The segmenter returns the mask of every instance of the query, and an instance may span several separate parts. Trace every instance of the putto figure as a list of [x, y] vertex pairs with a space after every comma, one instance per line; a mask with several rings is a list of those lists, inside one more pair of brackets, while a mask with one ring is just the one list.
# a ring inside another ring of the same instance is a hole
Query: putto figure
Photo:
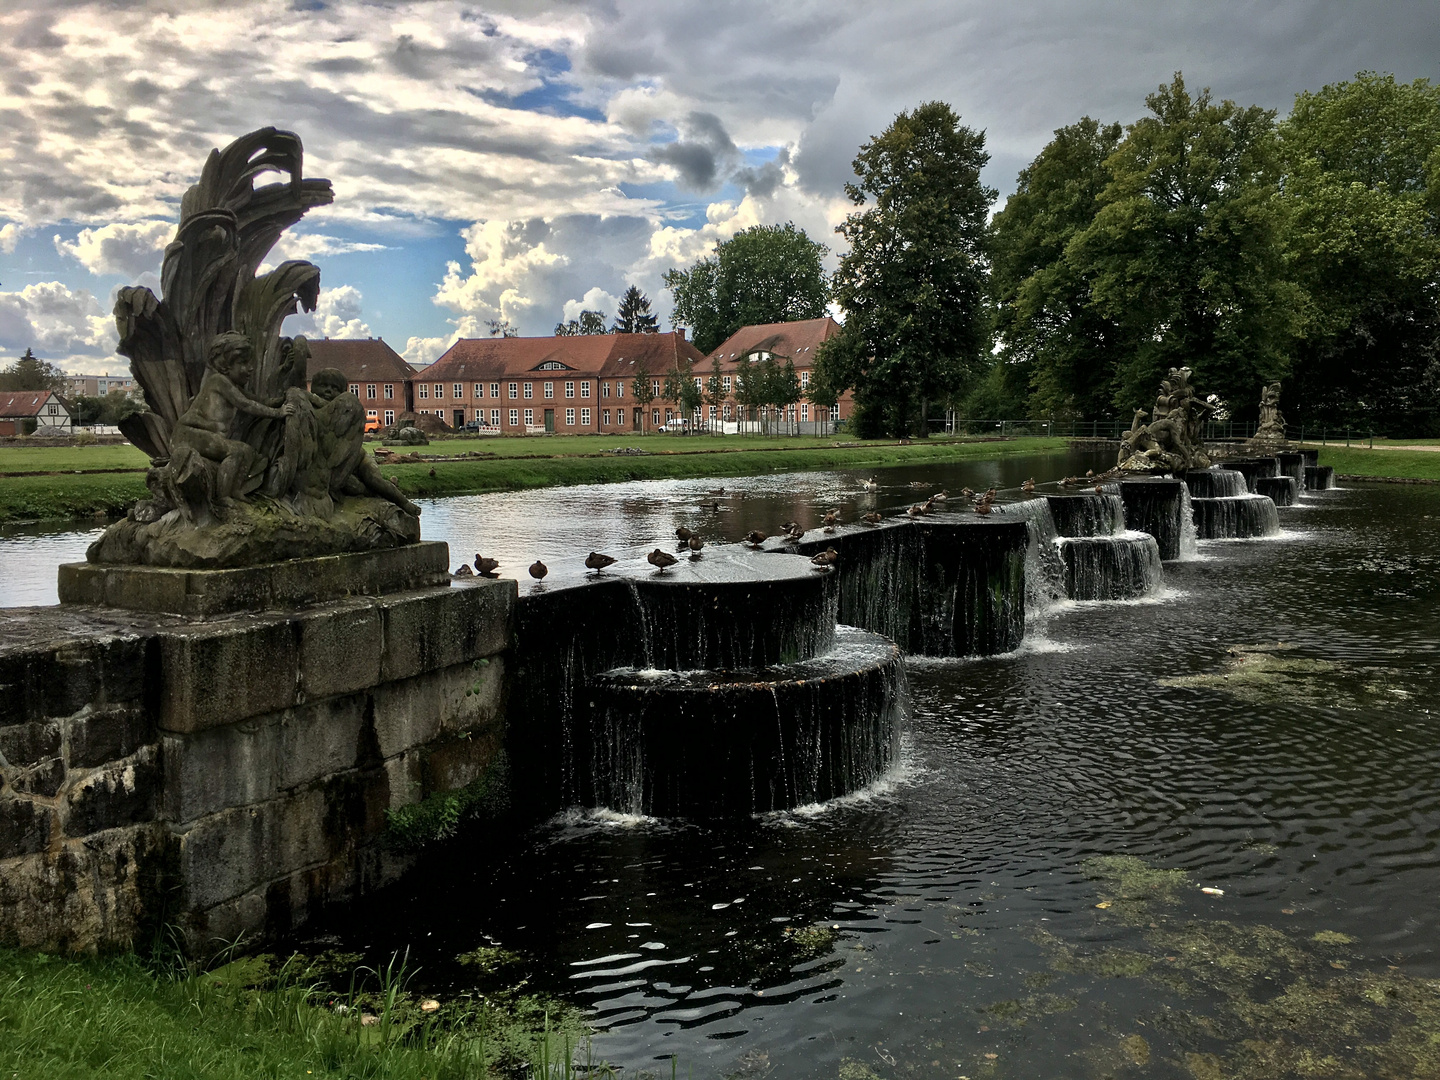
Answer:
[[1209, 468], [1210, 459], [1204, 451], [1201, 437], [1205, 421], [1213, 411], [1213, 406], [1201, 398], [1190, 383], [1191, 368], [1170, 369], [1169, 378], [1163, 380], [1149, 423], [1144, 422], [1145, 409], [1136, 409], [1130, 430], [1122, 436], [1117, 466], [1125, 471], [1174, 471]]
[[[363, 445], [364, 410], [339, 371], [318, 372], [307, 391], [309, 349], [304, 337], [281, 337], [283, 319], [299, 310], [314, 311], [319, 291], [319, 269], [306, 261], [289, 261], [258, 277], [256, 271], [280, 236], [311, 208], [334, 201], [330, 181], [303, 177], [301, 143], [295, 134], [266, 127], [210, 154], [198, 182], [183, 195], [176, 235], [165, 251], [161, 274], [163, 299], [143, 287], [122, 288], [115, 304], [120, 354], [128, 357], [148, 407], [120, 424], [125, 435], [152, 459], [146, 482], [151, 494], [89, 548], [89, 561], [216, 568], [394, 546], [419, 540], [419, 509], [382, 477]], [[255, 187], [257, 176], [279, 173], [283, 181]]]
[[1283, 444], [1286, 440], [1285, 422], [1279, 408], [1281, 384], [1277, 381], [1263, 387], [1259, 407], [1259, 424], [1255, 435], [1250, 441], [1250, 445], [1261, 448]]

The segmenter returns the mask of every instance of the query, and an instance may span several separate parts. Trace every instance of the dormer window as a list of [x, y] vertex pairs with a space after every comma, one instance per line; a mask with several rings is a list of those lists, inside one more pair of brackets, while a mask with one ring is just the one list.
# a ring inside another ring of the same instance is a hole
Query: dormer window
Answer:
[[547, 361], [539, 364], [536, 370], [546, 371], [553, 370], [566, 370], [566, 366], [562, 363], [557, 361]]

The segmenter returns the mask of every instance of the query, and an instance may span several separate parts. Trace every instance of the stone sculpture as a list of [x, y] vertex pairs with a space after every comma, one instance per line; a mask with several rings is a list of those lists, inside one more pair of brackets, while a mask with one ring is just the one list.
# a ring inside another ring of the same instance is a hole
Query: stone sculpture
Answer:
[[[364, 410], [339, 371], [320, 371], [306, 390], [309, 349], [304, 337], [280, 337], [282, 320], [299, 309], [315, 310], [320, 270], [308, 261], [289, 261], [258, 277], [256, 271], [282, 233], [312, 208], [334, 201], [329, 180], [302, 177], [303, 147], [295, 134], [265, 127], [210, 153], [199, 180], [182, 198], [179, 226], [162, 259], [162, 298], [143, 286], [121, 288], [114, 308], [120, 343], [148, 407], [120, 424], [125, 436], [152, 459], [146, 482], [151, 494], [89, 547], [89, 562], [220, 568], [394, 546], [419, 540], [419, 509], [384, 478], [363, 448]], [[257, 176], [279, 173], [285, 180], [256, 187]]]
[[1271, 448], [1286, 442], [1285, 422], [1279, 409], [1280, 383], [1276, 382], [1266, 385], [1262, 389], [1259, 411], [1259, 425], [1255, 435], [1249, 442], [1250, 446], [1258, 448]]
[[1204, 452], [1201, 436], [1205, 420], [1213, 411], [1213, 406], [1201, 399], [1190, 383], [1191, 368], [1171, 368], [1168, 379], [1164, 379], [1148, 424], [1143, 420], [1145, 409], [1136, 409], [1131, 429], [1122, 436], [1117, 466], [1125, 471], [1175, 471], [1209, 468], [1211, 459]]

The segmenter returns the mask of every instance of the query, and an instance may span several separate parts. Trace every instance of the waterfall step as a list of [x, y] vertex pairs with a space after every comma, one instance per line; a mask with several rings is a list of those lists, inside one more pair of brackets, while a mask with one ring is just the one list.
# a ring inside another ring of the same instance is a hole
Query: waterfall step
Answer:
[[1200, 539], [1247, 539], [1275, 535], [1280, 532], [1278, 514], [1275, 502], [1266, 495], [1250, 494], [1231, 498], [1193, 499], [1192, 504], [1196, 530]]
[[1185, 472], [1183, 478], [1193, 498], [1211, 498], [1239, 496], [1251, 492], [1246, 477], [1238, 471], [1221, 466], [1202, 470], [1192, 470]]
[[1272, 457], [1227, 460], [1218, 463], [1217, 468], [1239, 472], [1244, 476], [1251, 493], [1256, 493], [1255, 480], [1259, 477], [1271, 477], [1280, 475], [1278, 458]]
[[713, 818], [746, 816], [821, 802], [856, 791], [883, 776], [897, 758], [899, 720], [904, 706], [904, 672], [900, 649], [880, 635], [841, 625], [830, 653], [801, 662], [752, 672], [665, 671], [624, 668], [599, 673], [586, 684], [578, 712], [576, 759], [589, 764], [581, 781], [581, 804], [644, 815]]
[[1073, 494], [1045, 495], [1053, 519], [1057, 536], [1064, 537], [1110, 536], [1125, 531], [1124, 503], [1118, 494], [1096, 493], [1092, 491]]
[[1056, 542], [1065, 571], [1065, 587], [1069, 599], [1080, 601], [1114, 601], [1135, 599], [1158, 592], [1163, 585], [1164, 577], [1158, 544], [1153, 536], [1142, 532], [1126, 532], [1113, 536], [1061, 537]]
[[1332, 466], [1306, 465], [1306, 490], [1326, 490], [1336, 488], [1334, 470]]
[[1256, 494], [1268, 497], [1278, 506], [1294, 506], [1298, 500], [1299, 487], [1291, 474], [1273, 477], [1256, 477]]

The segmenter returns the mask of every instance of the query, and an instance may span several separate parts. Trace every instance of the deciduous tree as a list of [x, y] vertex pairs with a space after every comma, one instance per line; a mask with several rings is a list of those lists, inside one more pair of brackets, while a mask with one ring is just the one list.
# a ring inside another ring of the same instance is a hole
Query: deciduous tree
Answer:
[[14, 391], [33, 390], [46, 390], [59, 393], [67, 387], [67, 377], [59, 366], [35, 357], [28, 347], [24, 354], [10, 366], [0, 370], [0, 390]]
[[854, 388], [861, 405], [890, 433], [925, 432], [929, 404], [955, 398], [985, 370], [990, 332], [985, 308], [987, 211], [997, 192], [981, 184], [980, 171], [988, 161], [983, 134], [961, 124], [959, 116], [944, 102], [929, 102], [898, 116], [886, 130], [862, 146], [853, 166], [860, 182], [846, 185], [847, 196], [862, 209], [851, 214], [838, 230], [850, 244], [833, 279], [834, 296], [847, 314], [841, 337], [849, 343], [826, 350], [827, 378], [837, 387]]
[[554, 332], [555, 336], [567, 336], [600, 335], [607, 333], [606, 316], [600, 311], [583, 310], [577, 319], [557, 323]]

